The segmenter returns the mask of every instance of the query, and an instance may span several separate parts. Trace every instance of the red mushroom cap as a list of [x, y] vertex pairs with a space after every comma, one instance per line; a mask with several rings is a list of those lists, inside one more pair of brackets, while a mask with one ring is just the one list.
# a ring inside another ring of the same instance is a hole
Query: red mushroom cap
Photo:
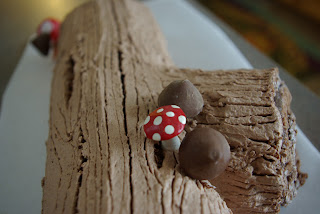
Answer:
[[60, 22], [52, 18], [48, 18], [44, 20], [43, 20], [39, 26], [38, 25], [37, 34], [39, 35], [45, 33], [51, 34], [50, 35], [50, 39], [55, 43], [57, 42], [59, 35]]
[[144, 123], [144, 131], [147, 137], [147, 138], [155, 140], [155, 141], [168, 140], [180, 134], [183, 130], [185, 126], [186, 122], [186, 117], [183, 111], [179, 106], [173, 105], [166, 105], [168, 106], [163, 106], [156, 109], [156, 110], [149, 114]]

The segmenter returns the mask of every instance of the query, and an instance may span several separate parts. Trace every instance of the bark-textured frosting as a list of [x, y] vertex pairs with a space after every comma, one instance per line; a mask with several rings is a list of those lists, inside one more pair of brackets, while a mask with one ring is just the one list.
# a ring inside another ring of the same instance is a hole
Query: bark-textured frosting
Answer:
[[211, 127], [219, 131], [226, 137], [231, 149], [231, 160], [226, 171], [211, 182], [235, 213], [254, 213], [265, 212], [278, 213], [281, 205], [288, 205], [297, 193], [297, 188], [304, 183], [306, 175], [299, 171], [300, 164], [295, 149], [296, 139], [295, 118], [290, 108], [291, 96], [286, 86], [279, 78], [277, 68], [259, 71], [228, 71], [216, 72], [215, 79], [205, 78], [206, 74], [201, 74], [201, 77], [194, 77], [199, 81], [189, 78], [199, 89], [205, 101], [204, 110], [193, 120], [189, 120], [190, 126], [185, 129], [190, 130], [194, 127]]
[[50, 116], [50, 129], [47, 144], [47, 157], [45, 178], [43, 180], [43, 192], [42, 213], [191, 213], [232, 213], [216, 191], [199, 182], [181, 174], [174, 153], [161, 150], [161, 146], [143, 136], [143, 122], [148, 114], [156, 109], [158, 94], [163, 90], [162, 81], [159, 77], [165, 74], [161, 71], [173, 64], [168, 56], [163, 37], [149, 11], [140, 2], [128, 0], [101, 0], [98, 2], [92, 1], [78, 8], [68, 16], [62, 26], [61, 38], [59, 38], [58, 57], [52, 84]]
[[[213, 127], [226, 136], [231, 148], [231, 160], [226, 171], [215, 179], [213, 183], [235, 213], [278, 212], [280, 205], [290, 202], [304, 176], [299, 173], [299, 164], [295, 151], [295, 140], [294, 117], [289, 107], [290, 99], [289, 93], [285, 86], [277, 87], [278, 75], [276, 70], [246, 70], [206, 72], [194, 70], [166, 69], [173, 66], [165, 48], [165, 43], [158, 27], [147, 9], [137, 2], [128, 0], [99, 0], [98, 3], [93, 1], [77, 9], [67, 17], [63, 25], [58, 49], [59, 53], [52, 83], [49, 138], [46, 144], [47, 148], [46, 172], [43, 181], [42, 213], [202, 213], [230, 213], [229, 209], [216, 191], [182, 174], [175, 153], [162, 151], [159, 146], [143, 136], [142, 125], [145, 117], [157, 107], [158, 96], [165, 86], [175, 80], [188, 79], [198, 88], [204, 99], [204, 111], [189, 123], [189, 131], [196, 126]], [[278, 90], [282, 97], [281, 108], [276, 107], [274, 99]]]

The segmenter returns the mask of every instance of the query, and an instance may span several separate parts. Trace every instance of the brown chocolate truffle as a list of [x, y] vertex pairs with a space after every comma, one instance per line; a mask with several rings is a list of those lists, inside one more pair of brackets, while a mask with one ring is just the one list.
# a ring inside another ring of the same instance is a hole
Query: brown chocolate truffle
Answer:
[[230, 158], [230, 148], [228, 143], [224, 136], [219, 132], [213, 129], [209, 128], [197, 128], [186, 135], [182, 142], [179, 150], [179, 154], [180, 166], [185, 172], [189, 176], [196, 179], [203, 180], [208, 179], [212, 179], [218, 176], [225, 170], [228, 165]]
[[194, 117], [199, 114], [202, 110], [204, 103], [202, 96], [196, 87], [188, 80], [179, 80], [171, 83], [163, 90], [159, 96], [158, 101], [158, 105], [160, 106], [173, 105], [178, 105], [184, 112], [188, 118], [190, 118]]

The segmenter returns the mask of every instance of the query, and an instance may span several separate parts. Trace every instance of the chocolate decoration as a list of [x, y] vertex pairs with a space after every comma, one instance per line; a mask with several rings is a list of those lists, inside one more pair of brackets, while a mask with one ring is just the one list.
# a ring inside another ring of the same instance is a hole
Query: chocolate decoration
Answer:
[[163, 90], [159, 96], [158, 101], [158, 105], [160, 106], [173, 105], [179, 105], [189, 119], [190, 118], [194, 117], [199, 114], [202, 110], [204, 103], [202, 96], [196, 87], [188, 80], [179, 80], [171, 83]]
[[32, 39], [32, 43], [43, 55], [47, 56], [49, 52], [50, 44], [50, 34], [44, 33], [46, 34], [41, 34], [37, 36], [33, 41]]
[[180, 166], [185, 172], [189, 176], [196, 179], [201, 180], [208, 180], [213, 179], [219, 175], [225, 170], [228, 165], [230, 158], [230, 148], [228, 143], [225, 137], [219, 132], [211, 128], [196, 128], [196, 129], [188, 133], [182, 142], [179, 151], [179, 156]]

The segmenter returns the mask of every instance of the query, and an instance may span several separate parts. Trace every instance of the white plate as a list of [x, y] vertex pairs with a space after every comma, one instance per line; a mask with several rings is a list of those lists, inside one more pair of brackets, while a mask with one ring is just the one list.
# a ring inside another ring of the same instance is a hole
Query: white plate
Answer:
[[[50, 87], [54, 63], [48, 58], [41, 57], [37, 51], [28, 45], [9, 83], [4, 95], [0, 120], [0, 137], [1, 141], [0, 158], [0, 214], [7, 213], [40, 213], [42, 195], [41, 180], [44, 175], [46, 154], [45, 143], [48, 136], [48, 127]], [[183, 67], [208, 69], [225, 69], [250, 68], [251, 66], [235, 46], [217, 26], [185, 2], [180, 0], [160, 0], [156, 1], [150, 1], [146, 3], [152, 11], [168, 41], [169, 51], [176, 65]], [[300, 190], [293, 203], [286, 208], [282, 209], [281, 213], [314, 213], [320, 209], [320, 186], [317, 180], [320, 176], [320, 155], [303, 133], [299, 130], [297, 147], [302, 161], [302, 170], [309, 173], [308, 181]]]

